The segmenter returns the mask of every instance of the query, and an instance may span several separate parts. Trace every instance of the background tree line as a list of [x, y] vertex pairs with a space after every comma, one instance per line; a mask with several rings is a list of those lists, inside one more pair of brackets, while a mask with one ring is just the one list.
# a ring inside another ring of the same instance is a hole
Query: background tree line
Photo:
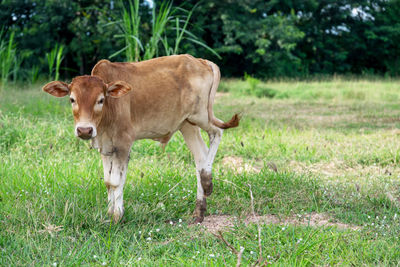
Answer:
[[[17, 65], [1, 71], [10, 78], [34, 80], [41, 75], [51, 74], [56, 68], [58, 59], [60, 75], [65, 78], [88, 73], [98, 60], [112, 56], [112, 61], [126, 61], [129, 41], [143, 52], [138, 58], [145, 59], [150, 45], [157, 46], [153, 56], [180, 53], [187, 53], [212, 60], [220, 65], [223, 75], [241, 77], [246, 73], [262, 78], [287, 77], [307, 77], [323, 74], [373, 74], [395, 76], [400, 75], [400, 0], [270, 0], [226, 0], [218, 1], [176, 0], [171, 3], [159, 0], [141, 1], [138, 10], [130, 1], [107, 0], [2, 0], [0, 10], [1, 48], [0, 56], [1, 64], [11, 58]], [[162, 7], [169, 8], [162, 31], [156, 31], [152, 8], [159, 14], [163, 12]], [[127, 25], [123, 23], [124, 11], [128, 16], [140, 18], [137, 32], [127, 32]]]

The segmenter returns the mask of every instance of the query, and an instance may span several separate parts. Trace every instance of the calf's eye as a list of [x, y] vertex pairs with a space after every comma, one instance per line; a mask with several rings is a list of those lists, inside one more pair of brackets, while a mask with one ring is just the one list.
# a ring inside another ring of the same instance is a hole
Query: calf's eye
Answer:
[[75, 100], [72, 98], [70, 98], [70, 100], [71, 104], [75, 103]]
[[103, 98], [99, 100], [98, 103], [99, 104], [103, 104], [104, 100], [104, 98]]

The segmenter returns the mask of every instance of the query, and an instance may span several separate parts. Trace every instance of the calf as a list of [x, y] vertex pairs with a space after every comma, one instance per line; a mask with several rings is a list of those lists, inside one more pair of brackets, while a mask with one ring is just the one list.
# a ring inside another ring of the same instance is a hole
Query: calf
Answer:
[[[75, 123], [75, 135], [83, 140], [91, 139], [93, 147], [99, 150], [102, 158], [104, 171], [104, 181], [107, 188], [109, 205], [108, 212], [115, 222], [119, 221], [124, 214], [123, 201], [123, 192], [131, 147], [134, 141], [147, 138], [159, 141], [165, 146], [173, 134], [179, 130], [182, 134], [187, 145], [193, 154], [196, 166], [197, 184], [197, 198], [195, 212], [195, 222], [199, 223], [203, 221], [206, 208], [206, 199], [212, 192], [212, 166], [221, 138], [224, 129], [235, 127], [239, 125], [239, 118], [236, 113], [229, 122], [223, 122], [215, 117], [212, 109], [215, 95], [220, 79], [220, 72], [218, 66], [209, 61], [195, 58], [189, 55], [176, 55], [132, 63], [113, 63], [107, 60], [100, 60], [93, 69], [91, 76], [79, 76], [73, 79], [70, 84], [58, 81], [50, 82], [43, 87], [44, 91], [56, 97], [61, 97], [69, 95]], [[200, 128], [208, 133], [210, 142], [209, 149], [205, 144], [200, 134]]]

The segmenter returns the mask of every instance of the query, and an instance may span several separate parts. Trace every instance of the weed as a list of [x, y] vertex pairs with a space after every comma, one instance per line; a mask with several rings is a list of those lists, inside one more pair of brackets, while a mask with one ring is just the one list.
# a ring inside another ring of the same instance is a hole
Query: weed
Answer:
[[[153, 4], [151, 20], [151, 32], [147, 40], [143, 39], [140, 33], [141, 19], [139, 12], [140, 0], [134, 0], [133, 3], [129, 0], [129, 9], [124, 8], [122, 14], [122, 19], [119, 25], [123, 34], [116, 35], [115, 37], [124, 38], [125, 42], [125, 46], [120, 50], [110, 55], [110, 59], [125, 51], [127, 61], [137, 61], [150, 59], [160, 55], [160, 41], [163, 46], [165, 55], [178, 54], [181, 42], [185, 40], [201, 46], [207, 49], [219, 58], [221, 58], [217, 52], [208, 46], [187, 29], [191, 17], [197, 5], [196, 5], [189, 11], [182, 8], [172, 8], [172, 1], [168, 1], [162, 2], [157, 12], [156, 9], [156, 3]], [[175, 39], [169, 37], [168, 32], [175, 32]], [[187, 15], [183, 16], [177, 15], [178, 11], [184, 12]], [[181, 22], [184, 25], [181, 27]]]
[[[17, 50], [16, 45], [14, 41], [15, 32], [11, 32], [9, 37], [7, 41], [5, 38], [7, 34], [3, 31], [1, 31], [0, 34], [0, 89], [2, 88], [1, 87], [6, 85], [10, 75], [11, 75], [12, 71], [15, 70], [17, 63], [16, 65], [16, 60]], [[14, 77], [16, 77], [15, 75], [14, 73]]]
[[59, 76], [59, 72], [61, 63], [63, 59], [63, 54], [64, 46], [62, 45], [56, 44], [56, 46], [52, 49], [50, 53], [46, 53], [46, 57], [48, 65], [49, 71], [49, 80], [58, 80]]
[[248, 87], [247, 93], [250, 95], [256, 96], [260, 98], [260, 97], [273, 98], [278, 93], [274, 90], [269, 88], [259, 86], [259, 85], [261, 82], [260, 80], [246, 73], [245, 74], [244, 76], [245, 78], [246, 83], [247, 81]]

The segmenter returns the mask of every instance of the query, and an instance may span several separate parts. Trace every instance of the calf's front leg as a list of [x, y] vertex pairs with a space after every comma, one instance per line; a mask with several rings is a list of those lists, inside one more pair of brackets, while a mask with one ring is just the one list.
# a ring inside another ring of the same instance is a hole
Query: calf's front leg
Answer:
[[121, 150], [117, 150], [110, 155], [101, 155], [103, 161], [104, 177], [104, 182], [107, 188], [108, 192], [108, 213], [112, 218], [114, 222], [118, 222], [122, 217], [124, 213], [123, 200], [123, 189], [126, 179], [126, 175], [128, 166], [129, 158], [129, 151]]

